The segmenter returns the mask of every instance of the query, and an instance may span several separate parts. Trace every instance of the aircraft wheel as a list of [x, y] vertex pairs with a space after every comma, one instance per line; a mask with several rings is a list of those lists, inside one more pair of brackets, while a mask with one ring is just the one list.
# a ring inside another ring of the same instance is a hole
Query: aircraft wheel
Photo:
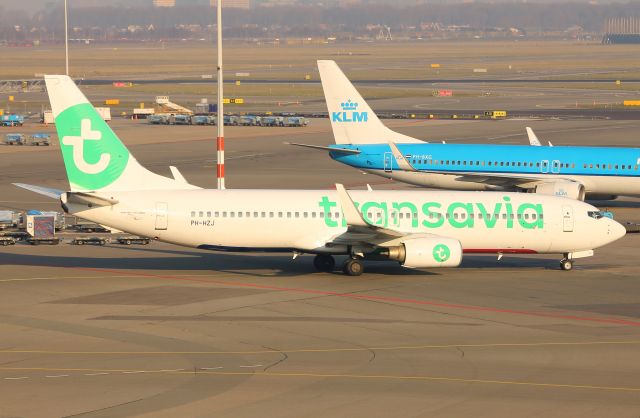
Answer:
[[343, 271], [346, 275], [353, 276], [360, 276], [364, 271], [364, 266], [361, 260], [357, 259], [348, 259], [343, 265]]
[[333, 256], [325, 254], [319, 254], [315, 256], [313, 263], [317, 271], [323, 272], [330, 272], [334, 270], [335, 266], [335, 260]]
[[567, 271], [572, 270], [573, 266], [573, 264], [572, 260], [566, 259], [562, 259], [560, 262], [560, 268], [565, 271]]

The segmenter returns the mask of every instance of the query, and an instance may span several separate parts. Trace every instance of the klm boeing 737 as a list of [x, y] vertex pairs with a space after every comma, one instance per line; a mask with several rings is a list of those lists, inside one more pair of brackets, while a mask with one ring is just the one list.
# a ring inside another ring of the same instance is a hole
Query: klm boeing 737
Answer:
[[587, 199], [613, 200], [619, 195], [640, 196], [640, 148], [585, 147], [563, 146], [542, 146], [531, 129], [526, 129], [532, 146], [429, 143], [395, 132], [384, 126], [334, 61], [317, 61], [336, 144], [326, 147], [295, 144], [328, 151], [333, 159], [366, 172], [414, 185], [453, 190], [480, 190], [523, 191], [583, 200]]
[[53, 75], [45, 79], [69, 183], [68, 191], [23, 184], [19, 186], [58, 200], [66, 213], [123, 231], [183, 246], [222, 251], [291, 251], [295, 257], [304, 253], [315, 255], [314, 267], [322, 271], [330, 271], [335, 267], [334, 255], [348, 256], [342, 270], [350, 276], [363, 273], [363, 260], [390, 260], [410, 268], [456, 267], [460, 264], [464, 253], [530, 254], [535, 253], [562, 253], [561, 269], [570, 270], [574, 259], [593, 255], [593, 250], [621, 238], [625, 233], [625, 228], [587, 203], [561, 198], [513, 193], [488, 193], [449, 191], [347, 191], [340, 184], [333, 190], [206, 190], [190, 184], [173, 168], [173, 179], [150, 172], [138, 162], [69, 77]]

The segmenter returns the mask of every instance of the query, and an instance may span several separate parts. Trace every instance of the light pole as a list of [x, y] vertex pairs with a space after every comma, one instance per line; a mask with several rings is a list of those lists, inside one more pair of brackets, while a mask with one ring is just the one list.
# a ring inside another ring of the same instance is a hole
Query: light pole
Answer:
[[68, 44], [68, 17], [67, 0], [64, 0], [64, 11], [65, 33], [65, 64], [66, 74], [68, 77], [69, 73], [69, 65]]
[[221, 190], [225, 189], [224, 156], [224, 123], [223, 100], [223, 78], [222, 55], [222, 0], [217, 0], [217, 91], [217, 175], [217, 188]]

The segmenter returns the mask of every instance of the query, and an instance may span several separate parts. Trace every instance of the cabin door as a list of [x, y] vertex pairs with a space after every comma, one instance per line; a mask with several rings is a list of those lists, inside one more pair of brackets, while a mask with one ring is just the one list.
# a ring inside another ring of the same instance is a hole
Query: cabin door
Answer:
[[156, 202], [156, 211], [155, 230], [166, 230], [168, 223], [168, 204], [165, 202]]
[[573, 208], [570, 206], [564, 206], [562, 207], [563, 219], [563, 231], [566, 232], [572, 232], [574, 227]]
[[390, 152], [385, 152], [384, 155], [384, 171], [387, 172], [392, 172], [393, 162], [393, 154]]

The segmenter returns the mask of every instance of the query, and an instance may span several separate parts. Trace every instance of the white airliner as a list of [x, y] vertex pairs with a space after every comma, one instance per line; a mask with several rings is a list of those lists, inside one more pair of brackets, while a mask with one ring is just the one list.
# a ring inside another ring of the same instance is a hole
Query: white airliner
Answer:
[[427, 191], [347, 191], [339, 183], [334, 190], [206, 190], [187, 183], [174, 167], [174, 179], [154, 174], [140, 165], [71, 80], [65, 76], [45, 76], [46, 83], [71, 190], [65, 191], [21, 184], [19, 186], [60, 200], [65, 212], [124, 231], [188, 247], [230, 251], [292, 251], [294, 256], [304, 253], [315, 254], [314, 266], [320, 271], [330, 271], [335, 267], [334, 255], [348, 255], [342, 271], [356, 276], [363, 272], [363, 259], [395, 261], [408, 268], [456, 267], [460, 264], [464, 253], [552, 253], [565, 255], [560, 266], [566, 270], [572, 269], [572, 259], [593, 255], [593, 250], [621, 238], [626, 232], [620, 224], [602, 215], [596, 208], [583, 202], [563, 198], [513, 193]]

